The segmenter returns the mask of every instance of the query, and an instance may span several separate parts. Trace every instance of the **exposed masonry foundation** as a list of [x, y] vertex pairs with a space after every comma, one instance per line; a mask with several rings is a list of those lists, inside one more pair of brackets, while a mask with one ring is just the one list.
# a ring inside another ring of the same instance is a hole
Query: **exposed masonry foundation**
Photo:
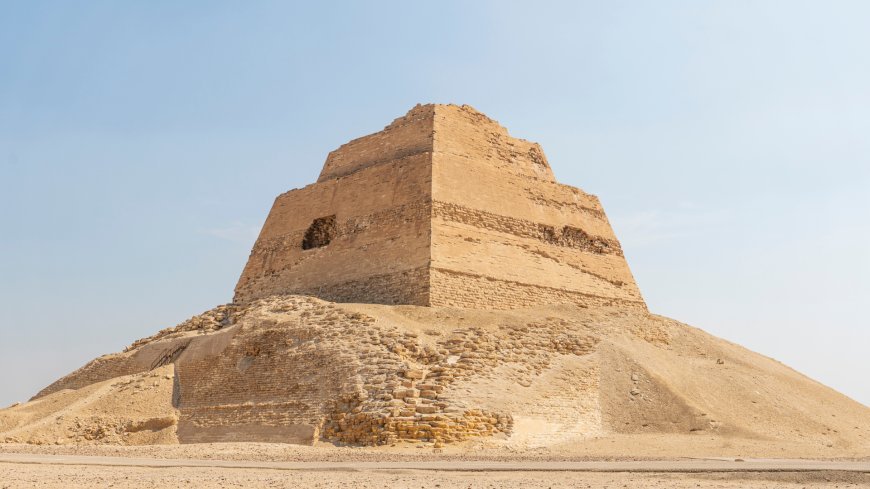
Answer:
[[[311, 444], [318, 440], [357, 445], [383, 445], [402, 441], [447, 443], [513, 432], [513, 413], [499, 407], [470, 400], [467, 390], [477, 379], [498, 376], [508, 385], [529, 386], [552, 367], [568, 360], [580, 366], [536, 413], [542, 418], [574, 430], [595, 419], [599, 374], [596, 365], [581, 363], [597, 350], [600, 339], [594, 329], [584, 322], [548, 317], [530, 323], [510, 319], [494, 328], [472, 326], [433, 328], [417, 333], [309, 296], [276, 296], [241, 305], [223, 306], [132, 344], [124, 353], [102, 356], [46, 388], [36, 399], [64, 389], [75, 389], [104, 380], [148, 371], [155, 359], [184, 345], [174, 364], [173, 406], [178, 410], [177, 437], [181, 443], [260, 441]], [[534, 407], [523, 415], [536, 414]]]
[[633, 307], [643, 307], [642, 303], [550, 288], [516, 282], [503, 281], [484, 276], [432, 268], [431, 275], [433, 295], [429, 301], [435, 306], [447, 306], [476, 309], [503, 308], [503, 304], [510, 304], [515, 308], [531, 307], [548, 304], [575, 304], [587, 307], [593, 307], [617, 305]]
[[586, 305], [613, 304], [646, 307], [598, 198], [555, 181], [540, 145], [511, 137], [502, 126], [468, 106], [420, 105], [379, 132], [350, 142], [330, 154], [317, 183], [278, 196], [236, 287], [235, 302], [242, 303], [277, 294], [305, 294], [336, 302], [350, 302], [501, 309], [564, 303]]
[[357, 280], [348, 281], [335, 284], [328, 284], [309, 289], [303, 289], [299, 294], [317, 297], [333, 302], [358, 302], [388, 304], [428, 304], [430, 300], [428, 287], [430, 272], [429, 267], [420, 268], [382, 275], [376, 275]]

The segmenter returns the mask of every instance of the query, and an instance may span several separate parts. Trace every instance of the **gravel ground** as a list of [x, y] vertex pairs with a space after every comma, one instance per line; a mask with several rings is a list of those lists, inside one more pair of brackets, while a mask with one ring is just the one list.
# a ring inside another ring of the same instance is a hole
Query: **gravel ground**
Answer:
[[299, 471], [255, 469], [113, 467], [64, 465], [0, 463], [0, 489], [25, 488], [72, 488], [89, 487], [138, 488], [161, 488], [170, 487], [203, 489], [235, 487], [288, 488], [311, 487], [400, 488], [512, 488], [525, 489], [567, 487], [592, 488], [712, 488], [772, 489], [777, 488], [849, 488], [870, 487], [870, 475], [863, 473], [822, 472], [802, 473], [711, 473], [703, 474], [653, 473], [526, 472], [442, 472], [409, 470], [319, 471]]

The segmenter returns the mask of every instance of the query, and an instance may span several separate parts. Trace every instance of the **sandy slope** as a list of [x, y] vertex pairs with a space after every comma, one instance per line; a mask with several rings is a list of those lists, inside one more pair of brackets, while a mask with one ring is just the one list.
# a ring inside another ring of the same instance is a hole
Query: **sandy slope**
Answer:
[[22, 440], [36, 444], [52, 444], [85, 443], [97, 439], [107, 443], [141, 444], [176, 443], [174, 431], [177, 420], [176, 410], [172, 405], [173, 366], [169, 365], [149, 372], [121, 377], [89, 385], [77, 390], [63, 390], [52, 395], [0, 411], [0, 432], [6, 440]]
[[[455, 410], [480, 410], [506, 416], [509, 428], [443, 446], [445, 454], [518, 454], [552, 456], [623, 456], [675, 457], [680, 456], [860, 457], [870, 455], [870, 409], [768, 358], [678, 322], [636, 310], [589, 309], [567, 306], [507, 311], [493, 311], [329, 303], [310, 298], [276, 297], [218, 315], [214, 311], [138, 343], [130, 351], [106, 357], [64, 378], [53, 393], [0, 412], [0, 441], [39, 443], [177, 443], [177, 420], [185, 405], [173, 399], [173, 389], [186, 389], [171, 364], [150, 372], [151, 360], [175, 341], [191, 341], [187, 352], [174, 361], [184, 370], [186, 361], [220, 370], [219, 357], [235, 367], [247, 358], [226, 360], [238, 343], [275, 341], [276, 335], [305, 332], [307, 344], [281, 339], [285, 349], [275, 352], [271, 362], [299, 362], [295, 347], [323, 355], [327, 346], [336, 359], [358, 358], [353, 364], [336, 365], [330, 381], [370, 389], [357, 411], [380, 413], [389, 403], [378, 400], [379, 392], [389, 392], [391, 375], [401, 381], [406, 370], [445, 370], [437, 400]], [[431, 447], [432, 439], [400, 440], [392, 446], [364, 449], [376, 453], [413, 453], [418, 445]], [[303, 415], [325, 419], [335, 407], [325, 401]], [[284, 366], [314, 378], [322, 371], [303, 363]], [[360, 329], [382, 339], [362, 344]], [[250, 377], [251, 387], [273, 381], [266, 377]], [[126, 369], [140, 372], [93, 382]], [[258, 375], [255, 367], [240, 370], [232, 375]], [[370, 371], [388, 379], [372, 386]], [[351, 328], [343, 318], [363, 318]]]

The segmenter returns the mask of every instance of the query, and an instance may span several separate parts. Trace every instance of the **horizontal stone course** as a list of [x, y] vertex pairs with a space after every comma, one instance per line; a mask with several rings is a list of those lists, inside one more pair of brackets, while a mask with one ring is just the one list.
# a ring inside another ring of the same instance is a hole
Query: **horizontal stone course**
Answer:
[[503, 304], [510, 304], [514, 308], [523, 308], [549, 304], [575, 304], [588, 307], [603, 307], [616, 305], [635, 308], [646, 309], [644, 301], [633, 301], [566, 290], [495, 279], [485, 276], [445, 269], [435, 268], [431, 271], [433, 281], [437, 286], [432, 288], [433, 292], [429, 302], [435, 306], [445, 306], [478, 309], [491, 309], [505, 308]]

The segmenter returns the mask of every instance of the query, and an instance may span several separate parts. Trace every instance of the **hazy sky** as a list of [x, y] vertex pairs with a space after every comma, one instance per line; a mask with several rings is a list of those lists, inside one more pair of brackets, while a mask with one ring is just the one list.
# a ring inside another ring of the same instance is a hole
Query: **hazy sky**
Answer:
[[541, 142], [559, 181], [599, 195], [617, 232], [638, 283], [652, 311], [675, 318], [772, 357], [865, 403], [870, 397], [870, 1], [505, 2], [329, 2], [23, 1], [0, 3], [0, 405], [26, 399], [42, 387], [96, 357], [227, 301], [275, 195], [314, 181], [328, 152], [350, 139], [379, 130], [419, 102], [468, 103], [501, 122], [515, 136]]

